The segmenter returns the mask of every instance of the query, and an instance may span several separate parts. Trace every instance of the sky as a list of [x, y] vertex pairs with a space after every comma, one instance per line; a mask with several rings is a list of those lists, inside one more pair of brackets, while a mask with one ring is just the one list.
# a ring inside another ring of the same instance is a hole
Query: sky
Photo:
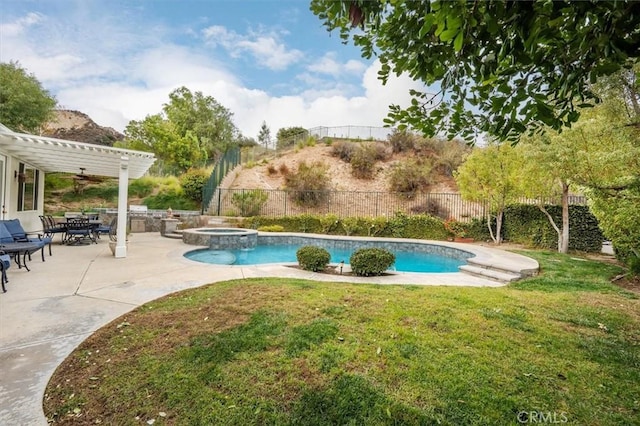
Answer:
[[390, 104], [409, 105], [409, 88], [420, 87], [405, 76], [391, 78], [385, 86], [377, 78], [378, 60], [362, 58], [359, 48], [343, 44], [337, 31], [330, 33], [310, 10], [309, 0], [40, 0], [1, 0], [0, 5], [0, 62], [16, 61], [39, 80], [44, 88], [54, 95], [61, 108], [77, 110], [88, 115], [97, 123], [123, 132], [128, 123], [160, 112], [171, 91], [182, 86], [212, 97], [232, 113], [234, 123], [244, 136], [256, 138], [264, 121], [274, 137], [279, 128], [299, 126], [307, 129], [322, 126], [382, 126]]

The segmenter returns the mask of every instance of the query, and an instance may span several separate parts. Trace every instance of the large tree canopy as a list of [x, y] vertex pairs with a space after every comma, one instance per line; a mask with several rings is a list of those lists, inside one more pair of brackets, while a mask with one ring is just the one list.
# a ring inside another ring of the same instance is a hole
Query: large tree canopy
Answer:
[[125, 130], [126, 139], [117, 146], [154, 152], [162, 162], [163, 173], [181, 173], [192, 167], [202, 166], [208, 159], [214, 159], [232, 144], [237, 143], [241, 135], [232, 121], [232, 113], [210, 96], [205, 96], [200, 92], [192, 93], [187, 87], [180, 87], [169, 94], [169, 103], [163, 105], [163, 114], [148, 115], [143, 121], [130, 121]]
[[56, 102], [55, 98], [46, 91], [35, 77], [24, 69], [16, 62], [0, 63], [0, 122], [15, 131], [37, 133], [46, 121], [51, 118]]
[[459, 135], [470, 141], [478, 131], [486, 132], [503, 140], [518, 140], [522, 133], [548, 126], [558, 131], [578, 120], [579, 106], [597, 103], [598, 97], [589, 88], [598, 78], [630, 65], [640, 52], [640, 3], [632, 1], [564, 1], [538, 0], [533, 2], [515, 1], [437, 1], [389, 0], [378, 1], [356, 0], [348, 1], [312, 0], [311, 9], [324, 23], [328, 30], [338, 29], [345, 43], [352, 34], [355, 45], [361, 48], [364, 57], [378, 56], [381, 63], [379, 78], [385, 83], [392, 73], [405, 73], [426, 85], [424, 91], [412, 91], [412, 104], [405, 109], [392, 104], [387, 122], [402, 127], [410, 126], [431, 135], [444, 131], [450, 137]]

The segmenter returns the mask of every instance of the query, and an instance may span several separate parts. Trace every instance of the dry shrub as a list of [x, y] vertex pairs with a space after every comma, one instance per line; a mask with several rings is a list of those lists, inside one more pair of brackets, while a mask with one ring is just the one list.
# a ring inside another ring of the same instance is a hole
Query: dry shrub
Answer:
[[275, 166], [273, 164], [269, 164], [266, 169], [269, 176], [273, 176], [273, 175], [277, 174], [277, 170]]
[[285, 187], [291, 191], [291, 195], [294, 200], [304, 206], [316, 206], [322, 202], [327, 196], [330, 178], [327, 173], [329, 168], [325, 163], [318, 161], [309, 165], [305, 162], [300, 163], [296, 172], [285, 175]]
[[437, 165], [438, 170], [443, 174], [447, 176], [453, 176], [453, 172], [462, 164], [472, 149], [463, 141], [455, 139], [444, 143], [443, 148], [438, 158]]
[[431, 161], [420, 159], [414, 159], [404, 163], [398, 163], [392, 168], [389, 178], [390, 191], [403, 193], [408, 198], [413, 198], [417, 192], [426, 190], [432, 182], [432, 177], [433, 167]]
[[450, 217], [449, 210], [445, 207], [440, 205], [440, 203], [436, 200], [431, 199], [427, 199], [425, 203], [414, 206], [409, 210], [415, 214], [426, 214], [443, 219], [446, 219]]
[[389, 142], [392, 148], [393, 153], [398, 153], [410, 151], [414, 149], [416, 136], [412, 133], [405, 130], [401, 131], [396, 129], [389, 137]]
[[350, 163], [352, 175], [357, 178], [362, 179], [371, 179], [374, 177], [376, 169], [375, 168], [378, 152], [373, 144], [360, 144], [351, 157]]
[[371, 145], [375, 152], [375, 156], [376, 160], [381, 161], [385, 161], [391, 158], [393, 154], [392, 146], [390, 144], [383, 142], [376, 142]]
[[286, 164], [287, 163], [281, 163], [278, 169], [281, 174], [281, 175], [286, 176], [291, 172]]
[[331, 146], [331, 156], [337, 157], [346, 162], [350, 162], [352, 156], [356, 150], [358, 146], [356, 143], [345, 141], [336, 141]]

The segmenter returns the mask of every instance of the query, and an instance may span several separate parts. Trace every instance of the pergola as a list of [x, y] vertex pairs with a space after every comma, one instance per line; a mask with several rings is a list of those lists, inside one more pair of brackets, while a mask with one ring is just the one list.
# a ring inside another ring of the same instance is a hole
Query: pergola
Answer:
[[119, 178], [117, 245], [115, 252], [116, 257], [126, 257], [126, 220], [120, 220], [121, 216], [126, 219], [127, 209], [128, 178], [135, 179], [143, 176], [155, 161], [155, 156], [151, 153], [78, 142], [58, 139], [15, 132], [0, 123], [0, 150], [31, 165], [44, 172], [57, 172], [78, 173], [82, 167], [87, 175], [93, 175]]

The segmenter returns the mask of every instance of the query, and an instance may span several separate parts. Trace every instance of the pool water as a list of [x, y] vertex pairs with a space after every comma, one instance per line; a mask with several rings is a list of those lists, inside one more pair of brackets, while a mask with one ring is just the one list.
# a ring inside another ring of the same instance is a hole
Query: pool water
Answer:
[[[188, 259], [204, 263], [232, 265], [249, 265], [275, 263], [297, 263], [296, 252], [300, 246], [296, 245], [259, 245], [252, 249], [221, 250], [199, 249], [187, 252], [185, 255]], [[389, 269], [401, 272], [458, 272], [458, 267], [466, 263], [466, 261], [434, 254], [417, 252], [393, 251], [397, 262]], [[346, 250], [327, 248], [331, 256], [330, 263], [339, 263], [343, 261], [348, 264], [353, 250]]]

